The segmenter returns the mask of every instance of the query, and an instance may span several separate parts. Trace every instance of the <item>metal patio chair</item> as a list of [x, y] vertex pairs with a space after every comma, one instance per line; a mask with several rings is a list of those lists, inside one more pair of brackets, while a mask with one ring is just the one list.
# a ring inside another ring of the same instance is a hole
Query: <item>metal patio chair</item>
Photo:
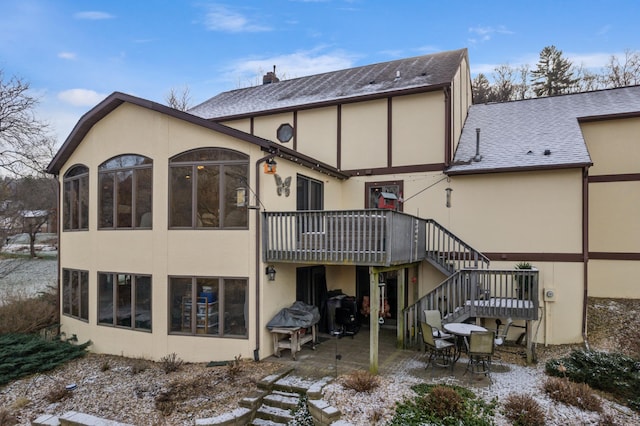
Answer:
[[482, 374], [489, 378], [490, 383], [492, 383], [491, 376], [491, 363], [495, 348], [495, 331], [490, 331], [482, 332], [472, 331], [467, 342], [465, 339], [469, 360], [464, 374], [470, 371], [471, 375], [478, 374]]
[[425, 352], [428, 352], [429, 356], [426, 367], [427, 369], [431, 363], [433, 373], [433, 371], [435, 366], [444, 367], [449, 367], [453, 373], [455, 348], [455, 344], [452, 342], [442, 338], [434, 338], [433, 334], [434, 332], [433, 328], [428, 324], [424, 322], [420, 322], [421, 327], [422, 337], [425, 347]]
[[445, 332], [442, 325], [442, 316], [440, 310], [424, 310], [425, 322], [431, 326], [433, 330], [433, 334], [434, 338], [441, 338], [451, 340], [455, 339], [453, 335]]

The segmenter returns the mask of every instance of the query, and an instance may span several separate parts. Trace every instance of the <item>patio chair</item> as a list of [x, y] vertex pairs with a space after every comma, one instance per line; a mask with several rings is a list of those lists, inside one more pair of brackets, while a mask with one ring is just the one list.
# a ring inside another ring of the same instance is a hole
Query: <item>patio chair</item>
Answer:
[[499, 318], [495, 320], [496, 324], [496, 330], [495, 343], [496, 347], [504, 345], [506, 341], [509, 329], [513, 322], [512, 318], [508, 317], [506, 325], [505, 327], [501, 332], [500, 327], [502, 326], [502, 322]]
[[472, 331], [468, 340], [466, 341], [469, 360], [464, 375], [468, 372], [472, 374], [482, 374], [487, 376], [491, 384], [491, 364], [494, 353], [495, 345], [495, 331], [478, 332]]
[[443, 331], [442, 320], [442, 316], [439, 310], [424, 310], [425, 322], [431, 326], [433, 330], [433, 337], [446, 339], [453, 340], [454, 336], [450, 334]]
[[432, 373], [435, 366], [444, 367], [449, 367], [453, 373], [455, 346], [453, 342], [440, 338], [434, 338], [433, 334], [434, 332], [433, 328], [428, 324], [424, 322], [420, 322], [421, 327], [422, 337], [425, 347], [425, 352], [429, 352], [429, 357], [425, 368], [428, 368], [431, 363], [432, 369]]

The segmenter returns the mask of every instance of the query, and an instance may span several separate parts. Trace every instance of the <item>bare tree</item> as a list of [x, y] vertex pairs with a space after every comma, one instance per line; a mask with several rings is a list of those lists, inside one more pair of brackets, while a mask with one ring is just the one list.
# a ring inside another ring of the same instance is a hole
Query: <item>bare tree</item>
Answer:
[[4, 200], [5, 208], [3, 212], [3, 220], [9, 229], [2, 230], [8, 234], [21, 233], [28, 234], [30, 257], [37, 257], [35, 246], [37, 234], [41, 232], [44, 225], [51, 223], [55, 220], [55, 215], [57, 199], [57, 184], [55, 179], [29, 176], [13, 180], [5, 180], [8, 194]]
[[517, 71], [508, 64], [504, 64], [495, 68], [493, 74], [494, 83], [492, 93], [495, 102], [504, 102], [515, 99], [516, 91], [518, 84], [517, 84], [515, 75]]
[[172, 87], [169, 93], [165, 98], [166, 103], [171, 107], [178, 110], [183, 111], [187, 111], [191, 106], [191, 96], [189, 87], [185, 86], [182, 90], [178, 91]]
[[611, 56], [609, 61], [605, 66], [604, 80], [607, 87], [621, 87], [640, 84], [640, 53], [626, 49], [623, 60], [621, 60], [614, 55]]
[[514, 89], [514, 95], [515, 99], [520, 100], [526, 99], [532, 97], [531, 89], [528, 83], [530, 76], [530, 70], [528, 65], [523, 65], [516, 70], [519, 76], [519, 82], [515, 84]]
[[4, 76], [4, 72], [0, 69], [0, 169], [12, 175], [23, 175], [35, 172], [41, 174], [45, 166], [52, 157], [54, 142], [47, 134], [49, 129], [47, 124], [36, 119], [34, 110], [38, 103], [37, 99], [29, 95], [30, 84], [15, 76], [7, 80]]
[[604, 75], [592, 72], [587, 69], [581, 64], [581, 65], [573, 68], [573, 74], [576, 78], [575, 86], [570, 91], [576, 93], [599, 90], [606, 86]]

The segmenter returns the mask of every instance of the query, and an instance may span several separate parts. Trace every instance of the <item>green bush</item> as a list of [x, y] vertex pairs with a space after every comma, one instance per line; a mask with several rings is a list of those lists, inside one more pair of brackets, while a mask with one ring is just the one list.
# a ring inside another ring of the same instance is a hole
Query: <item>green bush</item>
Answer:
[[19, 334], [0, 335], [0, 386], [25, 376], [51, 370], [73, 359], [84, 356], [87, 348], [91, 343], [90, 341], [76, 345], [58, 340], [46, 340], [37, 335]]
[[[445, 385], [418, 384], [410, 388], [418, 395], [412, 399], [397, 404], [396, 411], [389, 425], [445, 425], [486, 426], [495, 424], [493, 419], [497, 405], [497, 398], [489, 403], [478, 397], [471, 391], [462, 387]], [[457, 396], [450, 401], [443, 401], [442, 397], [451, 396], [450, 390], [454, 391]]]
[[566, 377], [575, 382], [587, 384], [593, 388], [606, 392], [625, 403], [635, 410], [640, 412], [640, 360], [632, 358], [622, 354], [593, 351], [574, 350], [567, 357], [548, 361], [545, 366], [546, 372], [552, 376], [561, 377]]

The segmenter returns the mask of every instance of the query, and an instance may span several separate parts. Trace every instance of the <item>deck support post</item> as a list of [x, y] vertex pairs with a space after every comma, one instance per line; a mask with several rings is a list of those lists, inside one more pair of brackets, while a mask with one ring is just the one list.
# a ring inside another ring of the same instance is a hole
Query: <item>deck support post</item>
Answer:
[[379, 335], [379, 324], [378, 322], [380, 310], [380, 298], [379, 273], [377, 269], [370, 266], [370, 346], [369, 350], [370, 354], [370, 365], [369, 370], [371, 374], [378, 375], [378, 357]]
[[396, 347], [399, 349], [403, 349], [404, 347], [405, 330], [406, 328], [404, 312], [405, 307], [405, 274], [406, 268], [398, 269], [397, 278], [397, 311], [396, 315], [397, 319], [397, 338]]

